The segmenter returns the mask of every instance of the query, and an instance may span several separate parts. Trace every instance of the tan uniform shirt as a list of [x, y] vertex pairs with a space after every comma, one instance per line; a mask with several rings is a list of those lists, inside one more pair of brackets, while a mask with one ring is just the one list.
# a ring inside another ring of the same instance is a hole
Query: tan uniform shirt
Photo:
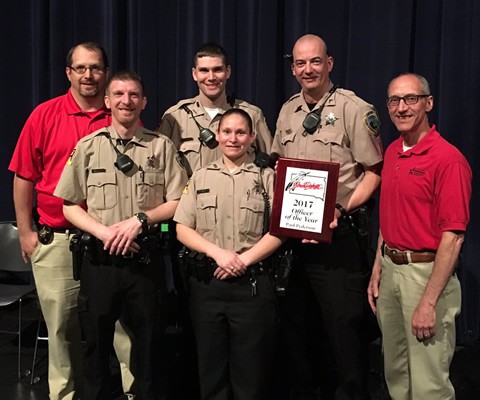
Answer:
[[[163, 116], [157, 131], [172, 139], [178, 150], [185, 154], [193, 171], [214, 161], [221, 157], [222, 153], [218, 147], [212, 150], [206, 146], [202, 146], [198, 139], [199, 135], [199, 129], [192, 115], [181, 106], [187, 106], [195, 117], [198, 124], [204, 128], [209, 128], [213, 133], [217, 133], [219, 121], [222, 114], [233, 106], [226, 102], [219, 108], [219, 112], [212, 120], [201, 104], [198, 96], [194, 98], [182, 100], [174, 106], [168, 109]], [[234, 108], [240, 108], [247, 112], [252, 119], [253, 125], [253, 129], [257, 134], [256, 140], [253, 146], [258, 150], [264, 152], [269, 153], [272, 142], [272, 136], [261, 109], [242, 100], [235, 99]]]
[[[247, 250], [257, 243], [263, 235], [263, 229], [265, 206], [260, 183], [260, 169], [252, 163], [245, 163], [233, 172], [229, 172], [220, 159], [196, 171], [185, 190], [175, 214], [174, 220], [195, 230], [206, 239], [224, 249], [232, 250], [239, 253]], [[274, 171], [267, 168], [262, 172], [262, 182], [271, 202], [273, 197], [274, 179]]]
[[[105, 225], [110, 225], [126, 219], [138, 212], [144, 212], [154, 208], [168, 201], [179, 199], [187, 181], [186, 173], [180, 166], [176, 160], [176, 150], [171, 140], [160, 134], [138, 127], [133, 139], [127, 145], [117, 144], [118, 135], [111, 126], [92, 133], [80, 140], [65, 167], [55, 191], [55, 195], [75, 204], [80, 204], [86, 201], [88, 212], [91, 216]], [[114, 163], [117, 159], [117, 155], [111, 143], [103, 132], [109, 132], [119, 151], [126, 154], [133, 160], [135, 164], [132, 170], [125, 174], [115, 167]]]
[[[338, 201], [354, 190], [363, 177], [365, 168], [375, 165], [383, 160], [381, 140], [379, 136], [379, 123], [377, 114], [373, 106], [367, 103], [358, 97], [351, 91], [343, 89], [337, 89], [327, 101], [321, 115], [321, 127], [312, 134], [307, 134], [302, 125], [306, 116], [310, 111], [301, 92], [291, 97], [282, 107], [277, 121], [275, 137], [272, 146], [272, 151], [284, 157], [332, 162], [340, 163], [339, 180], [337, 195]], [[328, 91], [313, 109], [318, 109], [324, 103], [328, 96]]]

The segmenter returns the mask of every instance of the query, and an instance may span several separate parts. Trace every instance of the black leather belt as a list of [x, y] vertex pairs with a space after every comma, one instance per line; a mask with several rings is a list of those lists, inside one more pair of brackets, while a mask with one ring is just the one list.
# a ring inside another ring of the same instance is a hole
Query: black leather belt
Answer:
[[68, 231], [69, 231], [73, 234], [80, 231], [77, 229], [72, 227], [70, 228], [57, 228], [51, 227], [47, 225], [41, 225], [38, 230], [37, 232], [38, 238], [40, 242], [41, 243], [45, 245], [52, 243], [53, 239], [54, 233], [59, 233], [64, 234]]
[[422, 252], [402, 251], [391, 249], [384, 244], [384, 254], [390, 258], [394, 264], [401, 265], [412, 263], [427, 263], [435, 261], [436, 254], [433, 252]]
[[74, 231], [72, 230], [77, 229], [72, 227], [68, 228], [53, 228], [53, 227], [51, 228], [54, 233], [65, 233], [69, 231]]
[[[209, 259], [204, 265], [197, 265], [193, 264], [187, 265], [189, 275], [194, 277], [199, 281], [203, 281], [208, 284], [214, 277], [214, 273], [218, 267], [218, 266], [213, 260]], [[262, 263], [256, 263], [256, 264], [249, 266], [244, 274], [239, 276], [231, 277], [222, 282], [231, 283], [236, 282], [249, 281], [252, 276], [258, 276], [268, 272], [271, 269]]]

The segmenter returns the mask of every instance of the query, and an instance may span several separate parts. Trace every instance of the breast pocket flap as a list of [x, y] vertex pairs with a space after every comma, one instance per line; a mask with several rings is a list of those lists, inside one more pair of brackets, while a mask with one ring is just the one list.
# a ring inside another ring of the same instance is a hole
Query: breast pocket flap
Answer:
[[164, 183], [164, 173], [159, 171], [144, 171], [141, 173], [137, 174], [137, 183], [142, 184], [144, 184], [150, 186], [163, 185]]
[[240, 201], [240, 205], [241, 209], [245, 209], [258, 213], [263, 213], [264, 211], [265, 205], [263, 200], [259, 199], [254, 199], [250, 198], [250, 199], [245, 198]]
[[89, 174], [88, 178], [87, 179], [87, 185], [90, 186], [102, 187], [108, 184], [116, 185], [116, 176], [115, 172], [105, 172], [103, 173], [97, 173], [93, 174], [93, 173]]
[[343, 137], [343, 133], [341, 132], [329, 131], [322, 130], [316, 135], [315, 140], [318, 140], [326, 144], [333, 143], [333, 144], [342, 145]]
[[201, 209], [216, 208], [217, 206], [217, 196], [214, 194], [210, 194], [208, 195], [200, 195], [197, 199], [197, 208]]

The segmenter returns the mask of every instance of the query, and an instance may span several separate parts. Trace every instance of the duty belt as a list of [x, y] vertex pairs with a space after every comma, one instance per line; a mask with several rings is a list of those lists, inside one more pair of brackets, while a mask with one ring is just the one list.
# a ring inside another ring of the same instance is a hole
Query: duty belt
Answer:
[[427, 263], [435, 261], [436, 253], [427, 251], [423, 252], [402, 251], [391, 249], [384, 244], [384, 254], [388, 256], [394, 264], [401, 265], [412, 263]]
[[[187, 250], [185, 254], [182, 256], [186, 271], [187, 277], [191, 276], [200, 281], [202, 281], [208, 284], [214, 278], [214, 273], [218, 267], [214, 260], [208, 257], [203, 253], [199, 253], [196, 251]], [[236, 277], [229, 278], [224, 282], [237, 282], [245, 280], [251, 280], [251, 277], [261, 275], [270, 270], [268, 262], [263, 261], [248, 267], [247, 272], [243, 275]]]
[[149, 264], [151, 260], [151, 252], [153, 250], [142, 247], [138, 253], [129, 252], [125, 255], [119, 254], [120, 255], [109, 254], [109, 251], [102, 249], [104, 245], [102, 241], [92, 236], [86, 244], [86, 250], [91, 262], [94, 264], [109, 265], [115, 265], [119, 266], [123, 265], [140, 264]]

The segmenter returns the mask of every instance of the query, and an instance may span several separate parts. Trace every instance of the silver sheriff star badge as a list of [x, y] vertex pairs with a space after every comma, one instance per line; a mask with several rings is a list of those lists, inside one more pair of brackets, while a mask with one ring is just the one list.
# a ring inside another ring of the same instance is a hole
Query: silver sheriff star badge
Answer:
[[335, 121], [339, 119], [339, 118], [335, 116], [331, 111], [326, 117], [326, 125], [330, 125], [334, 126]]

